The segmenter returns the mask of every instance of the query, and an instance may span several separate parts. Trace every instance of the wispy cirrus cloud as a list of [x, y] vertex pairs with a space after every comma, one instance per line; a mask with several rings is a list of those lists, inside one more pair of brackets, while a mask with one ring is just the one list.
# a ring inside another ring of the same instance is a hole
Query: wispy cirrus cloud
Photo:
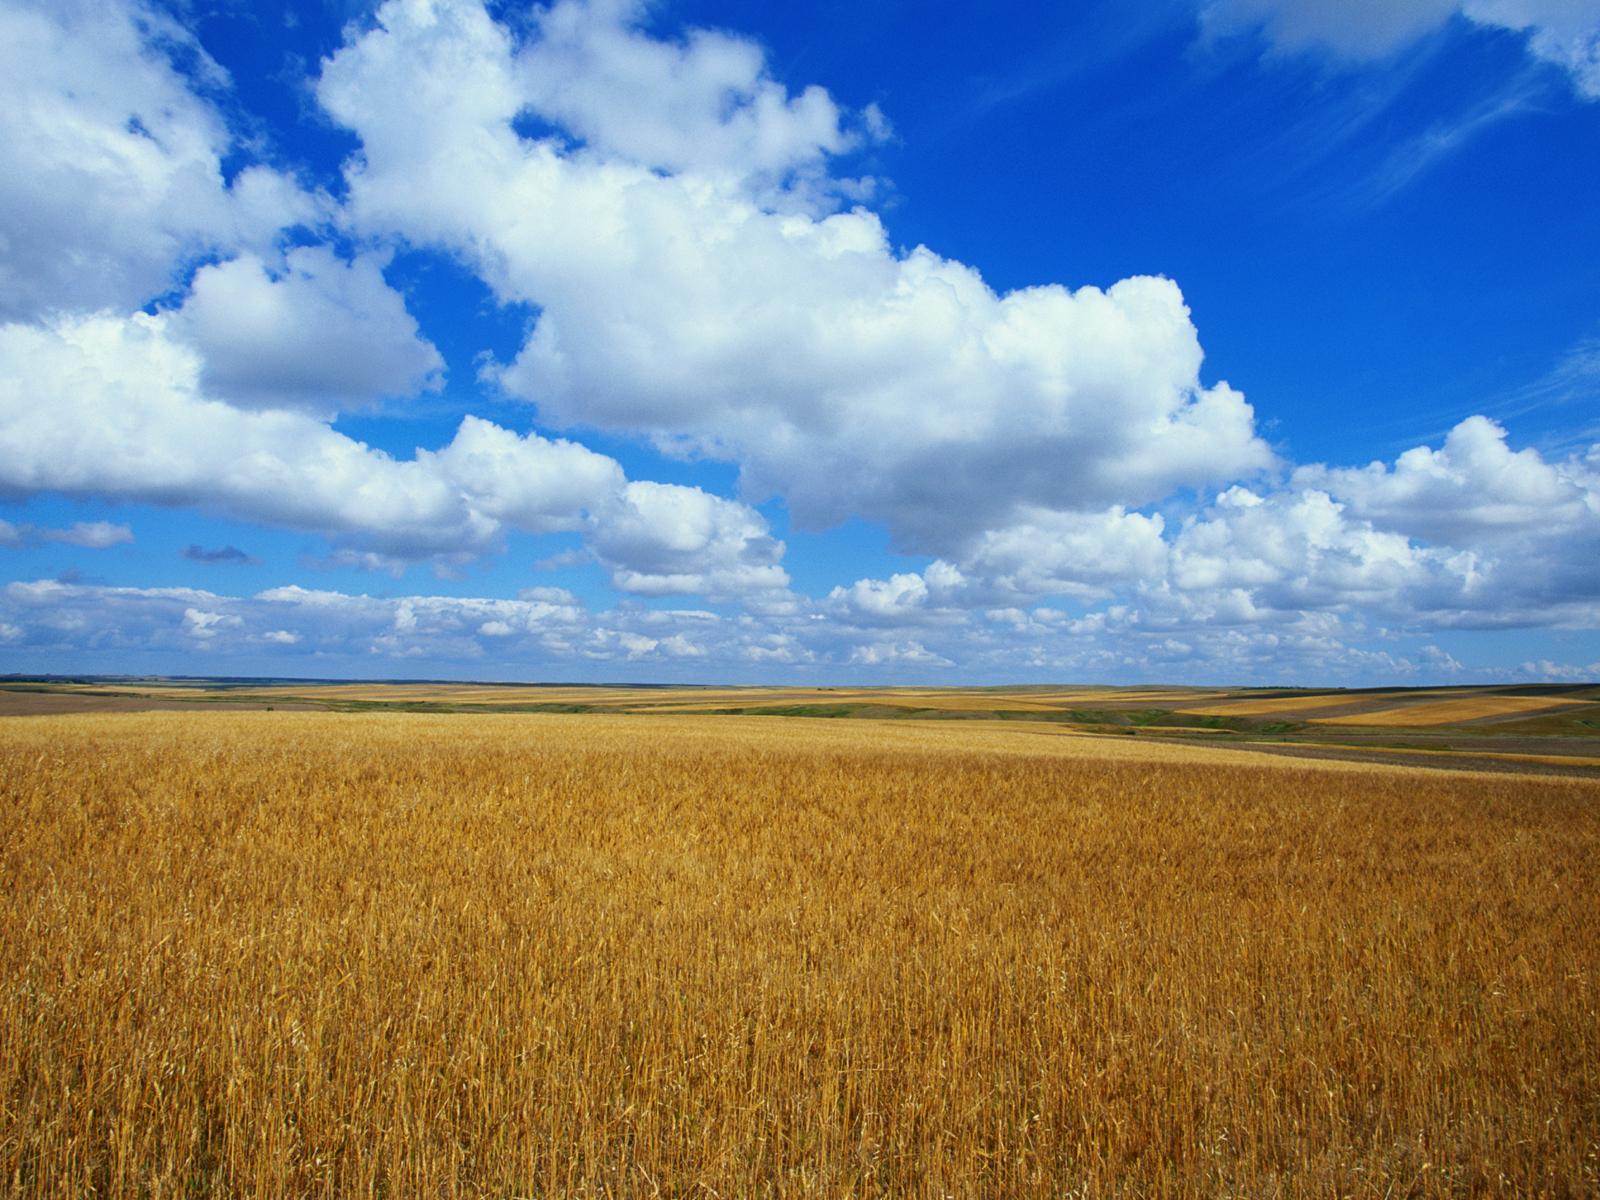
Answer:
[[1534, 72], [1525, 71], [1507, 81], [1496, 93], [1482, 98], [1452, 116], [1431, 123], [1392, 146], [1375, 165], [1347, 185], [1335, 190], [1326, 201], [1335, 211], [1360, 213], [1380, 207], [1467, 149], [1478, 138], [1507, 121], [1538, 110], [1544, 88]]

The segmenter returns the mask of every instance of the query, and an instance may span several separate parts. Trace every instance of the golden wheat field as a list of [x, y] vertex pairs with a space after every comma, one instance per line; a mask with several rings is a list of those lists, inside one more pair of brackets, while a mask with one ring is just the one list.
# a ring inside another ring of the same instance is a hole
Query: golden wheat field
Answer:
[[1600, 1191], [1600, 789], [1595, 781], [1319, 763], [1034, 728], [731, 717], [166, 712], [7, 719], [0, 735], [0, 1190], [15, 1196], [481, 1197], [1580, 1196]]
[[1584, 704], [1586, 701], [1549, 697], [1495, 696], [1491, 695], [1442, 699], [1434, 702], [1405, 704], [1375, 712], [1312, 718], [1323, 724], [1429, 726], [1464, 722], [1489, 717], [1538, 714]]

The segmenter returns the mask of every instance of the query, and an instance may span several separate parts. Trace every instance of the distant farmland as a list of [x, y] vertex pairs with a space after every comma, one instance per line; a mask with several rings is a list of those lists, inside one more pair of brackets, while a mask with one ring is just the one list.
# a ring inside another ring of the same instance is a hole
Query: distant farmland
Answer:
[[[894, 708], [975, 716], [825, 720], [671, 713], [213, 712], [201, 687], [190, 711], [22, 717], [0, 721], [0, 1181], [24, 1196], [1270, 1196], [1593, 1195], [1600, 1186], [1600, 937], [1600, 782], [1574, 775], [1417, 769], [1262, 754], [1263, 728], [1215, 726], [1206, 745], [1146, 733], [1083, 734], [1073, 718], [995, 717], [996, 712], [1092, 713], [1109, 730], [1117, 712], [1182, 719], [1186, 693], [1148, 693], [1117, 704], [1103, 692], [604, 694], [572, 689], [583, 707]], [[252, 702], [519, 704], [527, 689], [302, 691], [257, 689]]]
[[1066, 732], [1109, 734], [1202, 744], [1230, 744], [1273, 753], [1464, 768], [1557, 771], [1600, 778], [1600, 685], [1347, 690], [1242, 689], [1169, 687], [807, 688], [656, 687], [423, 683], [356, 683], [126, 680], [110, 681], [14, 680], [0, 683], [0, 715], [162, 710], [261, 709], [349, 712], [737, 715], [881, 721], [894, 720], [1031, 723]]

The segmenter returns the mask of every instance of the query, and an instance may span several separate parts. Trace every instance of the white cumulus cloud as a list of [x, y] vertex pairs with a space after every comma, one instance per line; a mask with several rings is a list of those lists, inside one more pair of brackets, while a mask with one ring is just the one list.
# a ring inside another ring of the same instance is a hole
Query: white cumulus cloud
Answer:
[[344, 553], [371, 556], [375, 566], [423, 558], [457, 559], [490, 550], [508, 527], [537, 533], [572, 529], [590, 534], [605, 561], [640, 590], [669, 591], [701, 586], [732, 592], [787, 583], [780, 566], [783, 545], [767, 536], [765, 522], [745, 506], [686, 487], [629, 484], [617, 462], [573, 442], [514, 432], [475, 417], [464, 417], [451, 443], [402, 461], [348, 437], [309, 413], [282, 409], [244, 410], [215, 399], [206, 391], [202, 359], [191, 345], [172, 336], [170, 316], [138, 314], [125, 319], [106, 314], [37, 325], [0, 325], [0, 486], [20, 491], [47, 491], [197, 507], [348, 541]]
[[41, 527], [28, 524], [16, 524], [0, 519], [0, 546], [15, 548], [31, 543], [41, 542], [66, 544], [89, 549], [103, 549], [135, 541], [132, 531], [127, 525], [102, 521], [78, 522], [66, 528]]
[[1538, 57], [1569, 70], [1577, 91], [1590, 98], [1600, 98], [1600, 4], [1593, 0], [1463, 0], [1462, 10], [1471, 19], [1480, 23], [1528, 33], [1530, 51]]
[[[498, 549], [510, 531], [576, 534], [583, 544], [556, 561], [598, 563], [624, 600], [604, 613], [548, 588], [507, 600], [417, 596], [388, 599], [286, 587], [243, 598], [189, 590], [12, 584], [0, 599], [7, 648], [112, 647], [568, 664], [648, 663], [665, 670], [855, 669], [876, 680], [948, 669], [1092, 676], [1148, 669], [1194, 678], [1291, 671], [1372, 678], [1469, 671], [1430, 639], [1443, 628], [1600, 624], [1600, 450], [1563, 460], [1511, 446], [1502, 428], [1478, 417], [1388, 463], [1279, 468], [1240, 392], [1202, 377], [1202, 343], [1177, 283], [1150, 275], [1077, 289], [1053, 282], [1001, 293], [968, 264], [892, 241], [849, 157], [887, 133], [883, 115], [777, 81], [756, 43], [719, 31], [660, 36], [632, 0], [561, 0], [511, 28], [475, 0], [390, 0], [322, 68], [317, 98], [359, 141], [337, 202], [260, 163], [226, 176], [222, 161], [252, 155], [207, 98], [228, 81], [175, 20], [134, 2], [102, 9], [70, 0], [0, 6], [0, 57], [12, 94], [0, 124], [11, 168], [0, 177], [0, 490], [194, 507], [328, 538], [326, 562], [400, 573], [420, 559], [446, 570]], [[407, 245], [445, 250], [529, 319], [526, 338], [482, 379], [529, 404], [518, 427], [464, 414], [449, 441], [396, 457], [339, 431], [338, 413], [440, 385], [444, 361], [384, 275], [389, 253]], [[1351, 57], [1386, 54], [1460, 13], [1515, 31], [1591, 91], [1597, 0], [1406, 0], [1388, 5], [1219, 0], [1208, 20], [1259, 26], [1286, 48], [1322, 44]], [[895, 549], [921, 556], [813, 598], [796, 594], [762, 504], [773, 498], [807, 530], [859, 518], [887, 529]], [[547, 429], [647, 439], [666, 454], [738, 465], [741, 499], [628, 477], [618, 461]], [[133, 535], [110, 521], [50, 530], [0, 521], [0, 545], [114, 546]], [[738, 616], [658, 607], [671, 594], [740, 602]], [[335, 245], [286, 248], [285, 228], [319, 222]]]
[[101, 549], [132, 542], [135, 537], [127, 525], [101, 521], [89, 522], [78, 522], [64, 529], [44, 529], [35, 531], [42, 540], [63, 543], [91, 549]]
[[1437, 29], [1457, 14], [1485, 27], [1527, 32], [1529, 52], [1568, 71], [1577, 92], [1589, 98], [1600, 98], [1600, 3], [1595, 0], [1342, 0], [1213, 0], [1202, 9], [1203, 20], [1212, 30], [1225, 32], [1259, 26], [1273, 43], [1289, 51], [1321, 46], [1350, 59], [1385, 56]]
[[[540, 40], [520, 50], [475, 0], [423, 0], [381, 7], [374, 26], [326, 63], [317, 94], [332, 115], [362, 138], [362, 154], [349, 164], [350, 212], [361, 229], [448, 248], [485, 278], [503, 300], [536, 304], [540, 315], [525, 348], [495, 378], [556, 426], [602, 428], [654, 439], [664, 449], [737, 462], [747, 499], [781, 495], [800, 524], [822, 528], [853, 514], [886, 523], [902, 547], [940, 552], [962, 537], [1008, 522], [1020, 506], [1072, 509], [1152, 502], [1176, 488], [1226, 481], [1272, 465], [1243, 397], [1225, 385], [1202, 385], [1198, 336], [1175, 283], [1139, 277], [1102, 289], [1048, 285], [999, 295], [970, 267], [925, 250], [895, 251], [877, 215], [860, 208], [828, 215], [781, 210], [724, 174], [687, 159], [675, 169], [517, 134], [517, 116], [538, 102]], [[677, 68], [740, 112], [727, 72], [675, 46]], [[602, 7], [562, 10], [577, 36], [615, 37], [615, 16]]]
[[325, 247], [300, 247], [289, 252], [277, 268], [252, 253], [196, 271], [189, 294], [171, 319], [172, 332], [195, 345], [203, 361], [203, 380], [209, 394], [244, 407], [304, 408], [322, 414], [358, 407], [384, 395], [404, 395], [439, 386], [444, 363], [435, 347], [422, 337], [401, 296], [384, 281], [379, 257], [365, 253], [346, 263]]
[[545, 120], [558, 125], [598, 153], [668, 171], [690, 170], [778, 184], [797, 171], [819, 171], [825, 158], [849, 150], [861, 136], [846, 127], [847, 116], [824, 89], [812, 85], [794, 97], [768, 74], [762, 50], [749, 41], [720, 31], [694, 29], [677, 43], [656, 39], [637, 27], [647, 12], [643, 0], [561, 0], [536, 15], [536, 32], [516, 58], [515, 77], [525, 103]]
[[279, 171], [255, 164], [226, 181], [221, 162], [235, 141], [212, 106], [197, 96], [172, 64], [167, 47], [182, 46], [216, 77], [221, 74], [178, 23], [143, 4], [103, 4], [80, 0], [10, 0], [0, 7], [0, 76], [6, 80], [6, 103], [0, 107], [0, 143], [6, 150], [0, 181], [0, 320], [108, 306], [137, 307], [166, 290], [186, 261], [219, 249], [268, 244], [281, 227], [318, 220], [320, 204]]
[[784, 551], [783, 543], [771, 537], [766, 521], [748, 506], [684, 486], [637, 481], [627, 484], [612, 506], [602, 513], [590, 542], [596, 554], [611, 570], [614, 584], [622, 591], [645, 594], [694, 593], [724, 595], [786, 588], [790, 579], [779, 563]]
[[1418, 447], [1401, 454], [1392, 466], [1378, 461], [1359, 469], [1303, 467], [1295, 475], [1299, 484], [1335, 491], [1355, 512], [1380, 524], [1432, 542], [1468, 544], [1484, 538], [1525, 538], [1552, 532], [1569, 535], [1600, 530], [1600, 470], [1578, 459], [1549, 463], [1535, 449], [1512, 450], [1505, 430], [1487, 417], [1475, 416], [1458, 423], [1438, 449]]

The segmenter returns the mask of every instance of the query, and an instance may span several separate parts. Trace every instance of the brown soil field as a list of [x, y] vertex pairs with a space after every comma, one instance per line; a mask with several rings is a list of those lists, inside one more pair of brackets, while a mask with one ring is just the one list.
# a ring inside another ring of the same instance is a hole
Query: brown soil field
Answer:
[[0, 719], [0, 1193], [19, 1196], [479, 1197], [1584, 1196], [1600, 1191], [1600, 938], [1600, 783], [1272, 758], [1250, 750], [1078, 734], [1045, 724], [621, 716], [237, 713], [199, 711]]

